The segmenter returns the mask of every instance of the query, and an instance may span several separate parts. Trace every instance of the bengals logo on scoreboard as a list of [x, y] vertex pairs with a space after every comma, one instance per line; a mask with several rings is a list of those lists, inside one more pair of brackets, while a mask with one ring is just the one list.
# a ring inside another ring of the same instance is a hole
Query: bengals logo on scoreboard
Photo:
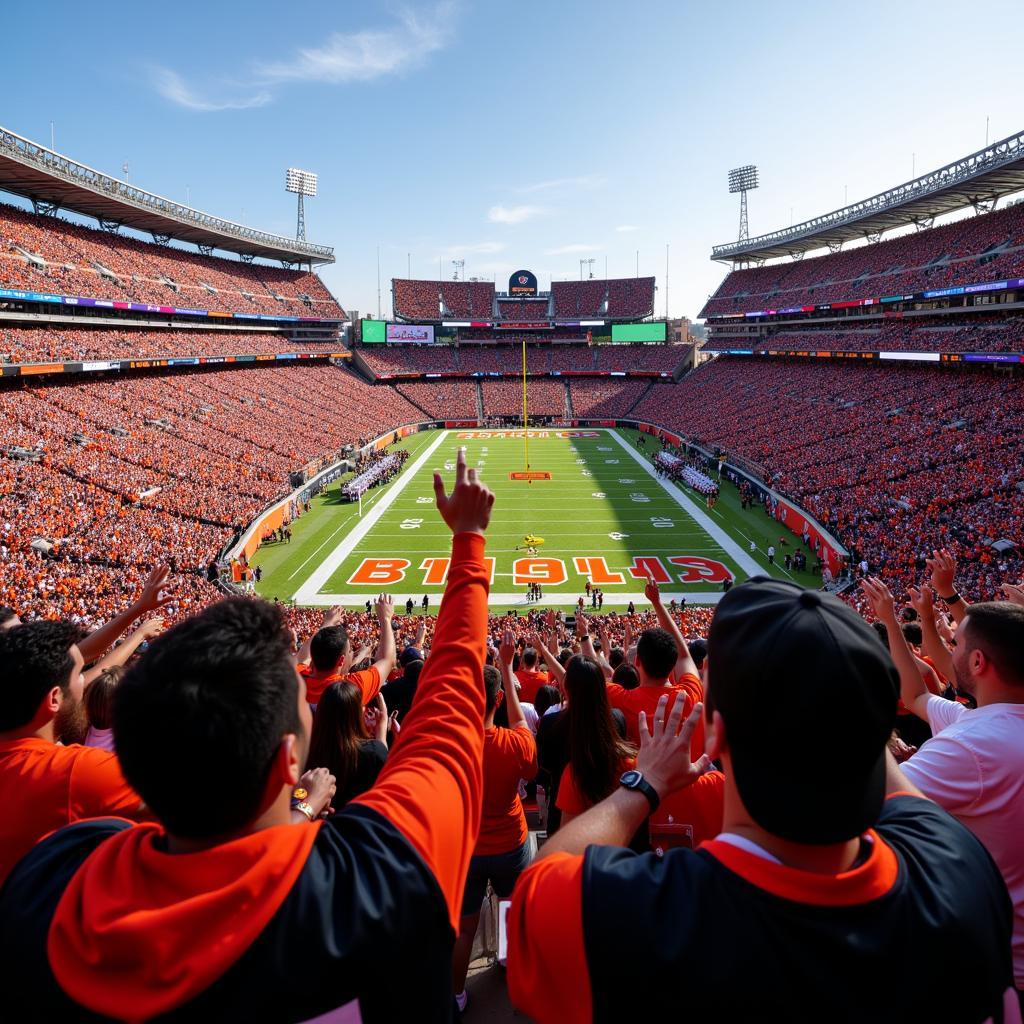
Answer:
[[529, 279], [525, 274], [520, 274], [517, 279], [520, 285], [526, 285]]

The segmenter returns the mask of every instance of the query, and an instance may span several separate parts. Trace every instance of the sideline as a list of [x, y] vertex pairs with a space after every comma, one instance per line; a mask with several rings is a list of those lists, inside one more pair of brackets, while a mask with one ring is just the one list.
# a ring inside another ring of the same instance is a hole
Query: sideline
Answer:
[[326, 603], [334, 604], [338, 602], [318, 599], [319, 591], [362, 539], [378, 521], [428, 460], [449, 435], [449, 431], [444, 429], [436, 440], [423, 451], [413, 464], [407, 467], [393, 486], [373, 508], [370, 512], [366, 512], [350, 533], [313, 572], [303, 585], [294, 593], [293, 600], [296, 604], [316, 605]]

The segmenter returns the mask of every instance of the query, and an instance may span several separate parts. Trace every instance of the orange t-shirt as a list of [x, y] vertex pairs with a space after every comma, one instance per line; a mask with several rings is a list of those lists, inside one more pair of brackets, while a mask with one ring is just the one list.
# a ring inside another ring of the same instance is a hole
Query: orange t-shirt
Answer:
[[62, 746], [37, 737], [0, 741], [0, 884], [36, 842], [53, 831], [81, 819], [102, 816], [112, 816], [136, 819], [144, 817], [141, 799], [124, 779], [116, 755], [96, 748], [77, 745]]
[[[616, 684], [609, 684], [607, 688], [608, 697], [612, 707], [622, 711], [626, 720], [627, 740], [639, 746], [639, 712], [646, 711], [649, 724], [653, 724], [653, 717], [660, 699], [666, 692], [669, 696], [668, 712], [670, 711], [676, 693], [681, 692], [685, 695], [684, 718], [691, 712], [695, 704], [694, 693], [698, 691], [702, 695], [699, 678], [690, 674], [684, 674], [675, 684], [662, 687], [650, 686], [641, 686], [629, 691]], [[691, 758], [695, 760], [704, 752], [704, 725], [703, 720], [698, 723], [691, 744]]]
[[521, 779], [532, 779], [537, 773], [537, 752], [535, 738], [526, 726], [513, 729], [491, 727], [484, 732], [483, 760], [483, 797], [481, 827], [474, 855], [492, 855], [510, 852], [526, 841], [528, 833], [527, 823], [519, 795], [519, 783]]
[[357, 686], [362, 693], [364, 705], [369, 704], [375, 697], [380, 688], [381, 683], [379, 673], [375, 666], [343, 676], [336, 672], [325, 675], [318, 674], [311, 666], [300, 665], [297, 670], [306, 680], [306, 701], [316, 707], [325, 689], [334, 683], [344, 680]]
[[[663, 796], [657, 810], [649, 816], [650, 827], [668, 823], [691, 826], [693, 849], [705, 841], [715, 838], [722, 830], [724, 806], [724, 773], [713, 771], [704, 774], [693, 783], [685, 788]], [[579, 815], [593, 806], [580, 792], [576, 784], [571, 765], [568, 765], [562, 777], [557, 802], [558, 808], [564, 813]], [[620, 773], [636, 767], [636, 760], [632, 758], [622, 759], [619, 767]]]
[[540, 687], [551, 683], [548, 673], [522, 668], [515, 673], [520, 685], [519, 697], [522, 702], [533, 703]]

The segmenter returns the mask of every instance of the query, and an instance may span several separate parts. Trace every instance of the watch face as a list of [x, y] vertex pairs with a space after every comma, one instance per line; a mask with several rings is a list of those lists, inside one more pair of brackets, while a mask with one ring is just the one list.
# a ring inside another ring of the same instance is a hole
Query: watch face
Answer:
[[641, 772], [634, 770], [628, 770], [620, 777], [620, 784], [627, 788], [633, 788], [641, 781], [642, 777]]
[[306, 799], [308, 795], [308, 791], [302, 787], [297, 787], [293, 792], [293, 799], [300, 801], [302, 801]]

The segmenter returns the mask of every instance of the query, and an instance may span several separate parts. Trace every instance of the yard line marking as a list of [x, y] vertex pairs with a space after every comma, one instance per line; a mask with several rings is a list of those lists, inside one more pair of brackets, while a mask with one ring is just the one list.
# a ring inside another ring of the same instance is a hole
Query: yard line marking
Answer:
[[[560, 591], [543, 587], [544, 596], [541, 601], [528, 601], [525, 586], [521, 592], [503, 593], [490, 593], [488, 599], [491, 606], [509, 606], [547, 608], [575, 605], [577, 599], [584, 593], [583, 589]], [[362, 606], [373, 593], [373, 587], [368, 586], [361, 592], [353, 592], [315, 595], [302, 603], [315, 606]], [[693, 592], [662, 590], [662, 597], [665, 601], [686, 599], [688, 606], [717, 604], [724, 595], [722, 591], [709, 591]], [[636, 607], [647, 607], [646, 599], [642, 593], [613, 594], [605, 593], [604, 606], [625, 607], [632, 601]], [[420, 591], [429, 590], [433, 596], [443, 597], [443, 587], [424, 587], [420, 585]], [[587, 602], [586, 615], [591, 615], [591, 606]], [[509, 574], [496, 573], [496, 577]], [[397, 592], [401, 592], [401, 583], [397, 588]]]
[[638, 453], [614, 430], [607, 430], [608, 434], [615, 439], [618, 443], [657, 484], [675, 500], [736, 563], [749, 576], [762, 575], [764, 570], [745, 553], [736, 542], [687, 496], [682, 490], [669, 480], [658, 477], [653, 467], [643, 456]]
[[445, 430], [438, 437], [394, 483], [392, 487], [369, 513], [365, 513], [354, 528], [313, 572], [304, 584], [294, 593], [293, 600], [298, 604], [318, 604], [323, 602], [315, 600], [318, 592], [356, 546], [378, 521], [448, 436], [449, 431]]

